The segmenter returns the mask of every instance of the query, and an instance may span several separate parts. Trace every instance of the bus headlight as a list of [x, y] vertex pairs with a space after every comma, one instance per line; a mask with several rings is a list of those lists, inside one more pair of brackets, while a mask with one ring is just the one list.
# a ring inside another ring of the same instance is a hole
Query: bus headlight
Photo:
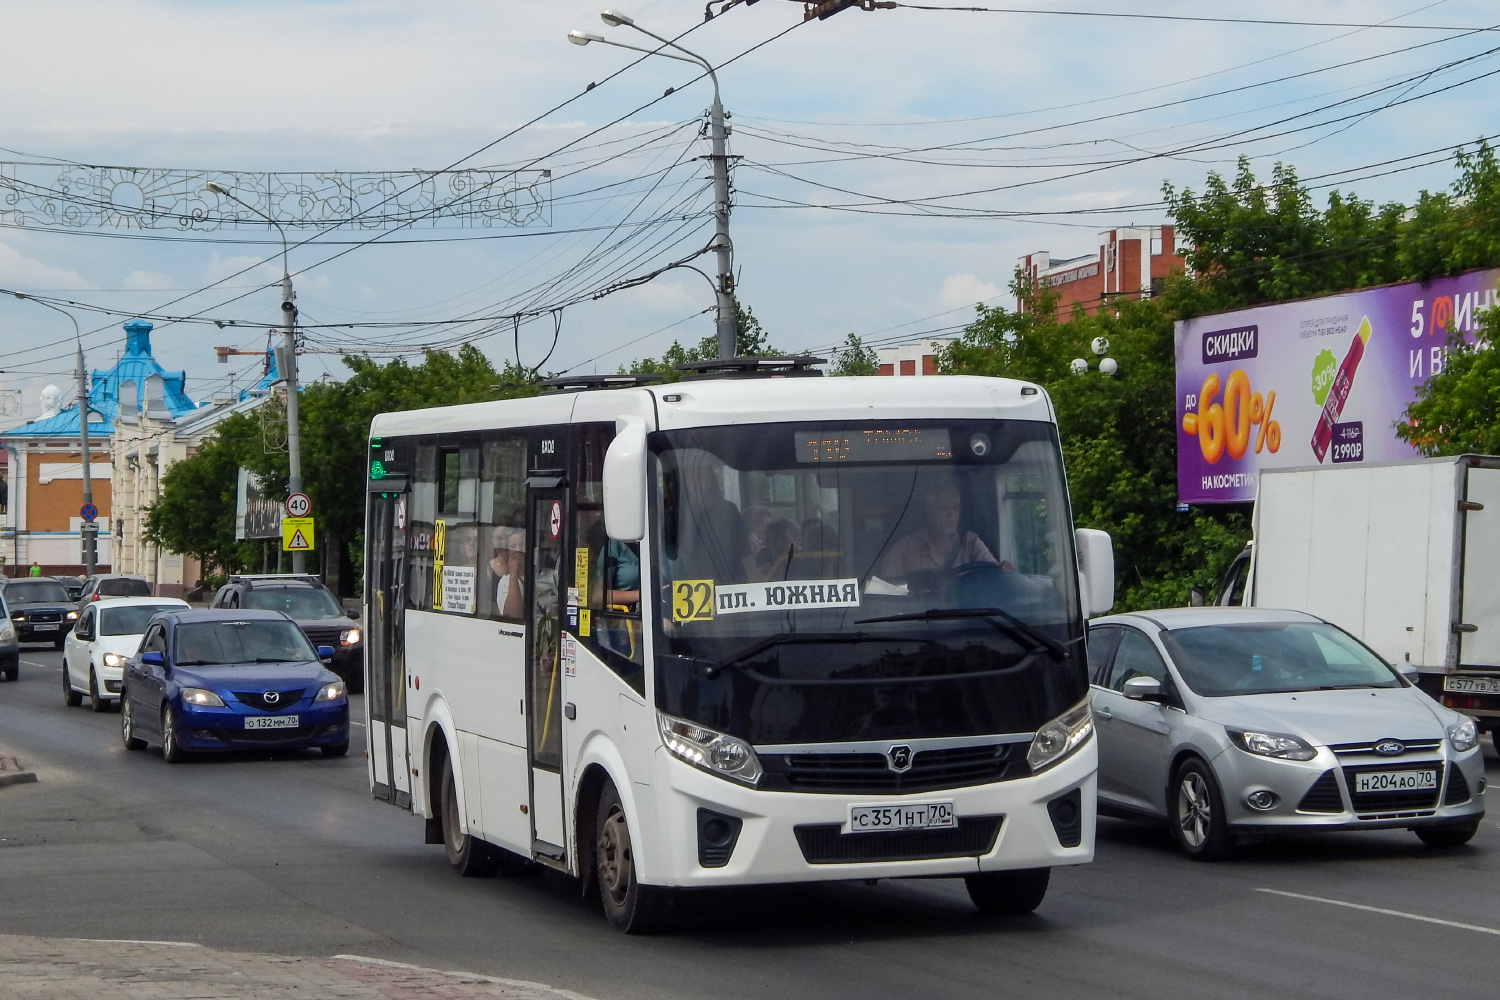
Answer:
[[1087, 698], [1068, 711], [1043, 725], [1034, 737], [1027, 755], [1027, 761], [1033, 774], [1059, 763], [1088, 740], [1094, 731], [1094, 726], [1089, 702]]
[[664, 744], [669, 751], [683, 760], [711, 773], [753, 786], [757, 783], [763, 772], [755, 751], [749, 744], [737, 738], [658, 712], [659, 728]]

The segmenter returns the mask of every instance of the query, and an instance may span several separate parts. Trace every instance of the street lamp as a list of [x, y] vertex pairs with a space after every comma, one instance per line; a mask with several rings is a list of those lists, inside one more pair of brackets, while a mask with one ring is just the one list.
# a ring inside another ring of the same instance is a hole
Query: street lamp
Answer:
[[[82, 508], [93, 507], [91, 471], [91, 447], [88, 428], [89, 404], [88, 400], [89, 388], [81, 345], [81, 333], [76, 318], [70, 312], [52, 304], [16, 291], [15, 298], [43, 306], [69, 318], [75, 330], [77, 392], [79, 403], [81, 468], [82, 476]], [[97, 568], [97, 524], [91, 520], [83, 520], [80, 527], [81, 553], [86, 576], [94, 575]]]
[[[1098, 371], [1107, 376], [1114, 376], [1119, 370], [1118, 362], [1112, 358], [1102, 356], [1108, 352], [1109, 343], [1106, 337], [1097, 337], [1092, 341], [1091, 348], [1094, 354], [1100, 357], [1097, 367]], [[1070, 370], [1075, 375], [1084, 375], [1094, 367], [1086, 360], [1081, 357], [1070, 361]]]
[[[581, 46], [594, 42], [691, 63], [702, 67], [710, 78], [713, 88], [713, 101], [709, 111], [711, 150], [710, 158], [713, 168], [715, 235], [713, 245], [717, 255], [718, 279], [715, 285], [717, 308], [716, 338], [719, 358], [733, 358], [737, 352], [734, 309], [733, 249], [729, 234], [729, 190], [726, 147], [727, 132], [716, 72], [708, 60], [670, 40], [641, 27], [629, 16], [607, 8], [599, 15], [605, 24], [614, 27], [628, 27], [661, 43], [661, 47], [650, 49], [616, 42], [595, 34], [576, 29], [568, 33], [568, 41]], [[661, 48], [672, 48], [683, 55], [664, 52]]]
[[[278, 369], [286, 384], [286, 408], [289, 475], [289, 493], [302, 493], [303, 485], [300, 458], [300, 441], [298, 407], [298, 382], [295, 346], [295, 324], [297, 313], [293, 288], [288, 265], [288, 243], [284, 229], [272, 216], [239, 198], [229, 190], [211, 180], [204, 185], [204, 190], [232, 201], [264, 219], [278, 231], [283, 245], [283, 275], [281, 283], [282, 300], [281, 304], [284, 347], [278, 354]], [[292, 571], [297, 574], [305, 573], [305, 557], [302, 551], [292, 551]]]

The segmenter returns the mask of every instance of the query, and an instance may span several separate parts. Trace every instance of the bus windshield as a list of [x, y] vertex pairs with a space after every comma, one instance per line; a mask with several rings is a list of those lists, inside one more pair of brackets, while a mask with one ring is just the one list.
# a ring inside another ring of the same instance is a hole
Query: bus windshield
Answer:
[[1030, 732], [1083, 697], [1086, 691], [1070, 517], [1055, 428], [1043, 422], [954, 420], [869, 423], [745, 425], [667, 431], [652, 435], [657, 593], [657, 704], [663, 711], [763, 745]]

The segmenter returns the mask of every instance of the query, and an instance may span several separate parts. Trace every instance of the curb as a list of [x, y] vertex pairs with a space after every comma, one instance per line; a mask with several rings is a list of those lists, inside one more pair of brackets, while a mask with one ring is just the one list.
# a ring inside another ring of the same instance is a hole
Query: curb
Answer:
[[16, 758], [12, 756], [0, 755], [0, 787], [38, 782], [38, 778], [34, 772], [22, 770]]

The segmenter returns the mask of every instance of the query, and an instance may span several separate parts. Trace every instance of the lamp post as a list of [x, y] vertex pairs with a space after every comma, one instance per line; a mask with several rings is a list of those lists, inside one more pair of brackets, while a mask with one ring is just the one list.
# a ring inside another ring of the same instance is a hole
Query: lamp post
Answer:
[[[82, 485], [82, 508], [93, 508], [93, 499], [91, 473], [91, 447], [88, 425], [88, 418], [90, 410], [88, 399], [90, 389], [81, 346], [81, 333], [75, 317], [68, 311], [39, 299], [17, 292], [14, 297], [48, 308], [69, 318], [75, 329], [77, 392], [80, 424], [80, 442]], [[81, 553], [86, 577], [94, 575], [97, 567], [97, 523], [92, 520], [82, 520], [80, 527]]]
[[[1092, 341], [1091, 348], [1094, 354], [1100, 357], [1097, 367], [1098, 371], [1107, 376], [1113, 376], [1118, 372], [1119, 368], [1118, 362], [1112, 358], [1102, 356], [1108, 352], [1109, 343], [1106, 337], [1097, 337]], [[1075, 375], [1084, 375], [1093, 367], [1086, 359], [1078, 358], [1070, 361], [1070, 370]]]
[[727, 132], [717, 76], [711, 63], [703, 57], [638, 25], [633, 19], [617, 11], [607, 9], [599, 15], [606, 25], [628, 27], [684, 54], [680, 56], [657, 49], [649, 49], [612, 41], [601, 36], [579, 30], [569, 31], [568, 41], [580, 46], [595, 42], [695, 64], [705, 69], [713, 85], [713, 101], [709, 110], [711, 152], [709, 156], [713, 172], [715, 235], [713, 245], [717, 255], [718, 277], [715, 285], [717, 309], [716, 339], [719, 359], [733, 358], [737, 352], [734, 305], [733, 248], [729, 233], [730, 208], [726, 144]]
[[[289, 478], [289, 493], [300, 493], [303, 488], [300, 458], [300, 435], [298, 423], [298, 376], [295, 349], [295, 324], [297, 313], [294, 293], [288, 267], [288, 245], [284, 229], [273, 217], [240, 199], [230, 191], [213, 182], [207, 182], [203, 190], [231, 200], [264, 219], [278, 231], [283, 245], [283, 276], [281, 280], [283, 348], [278, 354], [278, 368], [286, 383], [287, 393], [286, 407]], [[305, 557], [303, 551], [295, 550], [292, 554], [292, 571], [297, 574], [305, 573]]]

